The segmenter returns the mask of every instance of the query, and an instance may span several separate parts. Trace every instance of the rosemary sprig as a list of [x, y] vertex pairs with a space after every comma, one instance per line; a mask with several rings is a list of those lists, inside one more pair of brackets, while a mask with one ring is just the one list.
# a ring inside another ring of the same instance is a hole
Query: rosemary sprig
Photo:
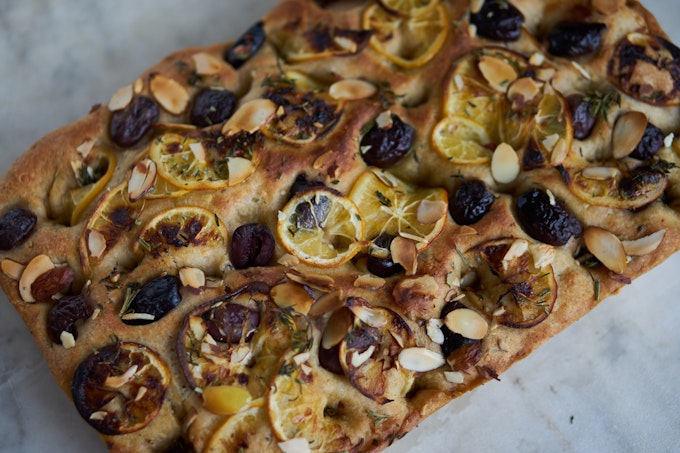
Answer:
[[589, 93], [584, 99], [590, 106], [589, 111], [590, 115], [594, 118], [601, 117], [607, 120], [608, 118], [608, 112], [613, 105], [620, 105], [620, 94], [617, 92], [612, 90], [608, 91], [600, 91], [596, 89]]

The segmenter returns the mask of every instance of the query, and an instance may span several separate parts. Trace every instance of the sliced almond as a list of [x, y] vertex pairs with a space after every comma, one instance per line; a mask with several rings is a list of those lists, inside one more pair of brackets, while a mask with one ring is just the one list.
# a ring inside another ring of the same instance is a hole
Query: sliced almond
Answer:
[[127, 313], [119, 317], [123, 320], [149, 321], [152, 322], [155, 320], [155, 316], [153, 314], [145, 313]]
[[95, 141], [91, 139], [88, 139], [81, 143], [76, 149], [80, 155], [84, 158], [86, 158], [94, 147]]
[[104, 411], [94, 411], [89, 417], [90, 420], [105, 420], [108, 415], [108, 412]]
[[532, 256], [535, 268], [540, 269], [552, 263], [555, 258], [556, 254], [555, 248], [549, 245], [545, 244], [532, 244], [529, 246], [529, 250]]
[[503, 257], [503, 262], [509, 262], [521, 256], [528, 250], [529, 246], [529, 241], [522, 239], [518, 239], [513, 241]]
[[19, 280], [19, 289], [20, 295], [25, 302], [36, 302], [31, 292], [31, 286], [36, 279], [43, 274], [55, 268], [55, 265], [47, 255], [41, 254], [33, 258], [26, 266]]
[[343, 306], [344, 306], [345, 302], [342, 291], [338, 289], [323, 295], [317, 299], [315, 303], [311, 306], [307, 316], [314, 317], [318, 317], [324, 315], [324, 314], [333, 312]]
[[474, 13], [478, 13], [481, 9], [485, 1], [486, 0], [471, 0], [470, 5], [470, 12], [474, 14]]
[[179, 277], [181, 282], [183, 286], [196, 290], [200, 290], [206, 287], [206, 280], [205, 273], [200, 269], [192, 267], [185, 267], [179, 270]]
[[200, 142], [194, 142], [189, 144], [189, 147], [193, 155], [195, 160], [200, 163], [204, 163], [207, 162], [207, 153], [204, 145]]
[[75, 345], [75, 338], [73, 334], [69, 332], [65, 331], [62, 331], [60, 335], [60, 341], [62, 345], [65, 349], [70, 349], [74, 347]]
[[628, 156], [636, 147], [642, 138], [646, 129], [648, 122], [647, 116], [643, 113], [638, 111], [629, 111], [618, 117], [614, 126], [612, 133], [612, 154], [614, 158], [619, 159]]
[[107, 248], [106, 239], [103, 234], [98, 231], [94, 230], [89, 230], [87, 234], [87, 240], [88, 250], [91, 256], [95, 258], [101, 257], [104, 252]]
[[665, 236], [666, 230], [662, 229], [651, 234], [634, 240], [627, 240], [621, 241], [626, 254], [630, 256], [642, 256], [651, 253], [657, 249]]
[[133, 90], [135, 94], [139, 94], [143, 91], [144, 87], [144, 80], [141, 78], [137, 78], [133, 84]]
[[517, 79], [518, 75], [513, 66], [504, 59], [487, 55], [479, 57], [478, 67], [483, 76], [492, 88], [500, 92], [506, 92], [511, 83], [512, 83]]
[[457, 371], [444, 371], [444, 376], [446, 380], [452, 383], [459, 384], [463, 384], [464, 382], [465, 375], [461, 372]]
[[327, 275], [310, 272], [302, 272], [297, 270], [286, 272], [286, 277], [291, 280], [320, 291], [327, 292], [333, 289], [335, 284], [335, 280], [331, 276]]
[[150, 91], [159, 103], [167, 111], [176, 115], [182, 113], [186, 108], [190, 100], [190, 96], [186, 89], [178, 82], [171, 78], [156, 73], [150, 80]]
[[552, 149], [550, 160], [550, 164], [555, 167], [563, 164], [566, 158], [569, 151], [566, 140], [562, 137], [557, 141]]
[[583, 233], [583, 237], [585, 244], [588, 249], [602, 264], [615, 273], [621, 273], [625, 270], [627, 262], [627, 257], [622, 243], [617, 236], [610, 232], [601, 228], [590, 226], [585, 229]]
[[407, 275], [415, 275], [417, 268], [417, 249], [415, 241], [401, 236], [397, 236], [392, 241], [390, 245], [390, 253], [394, 262], [401, 265], [405, 270]]
[[571, 59], [571, 63], [574, 68], [579, 72], [581, 76], [587, 80], [592, 80], [592, 76], [591, 75], [582, 65], [577, 62]]
[[378, 328], [386, 326], [388, 322], [388, 320], [384, 312], [372, 308], [362, 304], [351, 303], [352, 298], [348, 302], [349, 308], [356, 317], [369, 326]]
[[670, 133], [664, 137], [664, 147], [669, 148], [672, 146], [675, 139], [675, 134], [672, 132]]
[[517, 110], [526, 104], [530, 103], [537, 98], [541, 91], [544, 84], [545, 83], [537, 81], [531, 77], [522, 77], [513, 82], [508, 89], [507, 94], [508, 99], [512, 102], [514, 110]]
[[419, 223], [427, 225], [430, 224], [434, 224], [447, 215], [447, 203], [440, 200], [434, 201], [426, 199], [423, 199], [418, 206], [416, 214], [416, 219]]
[[298, 265], [300, 262], [299, 258], [294, 255], [286, 253], [287, 254], [282, 255], [277, 261], [277, 263], [283, 266], [290, 267]]
[[350, 362], [353, 367], [358, 368], [371, 358], [372, 355], [376, 348], [376, 345], [370, 345], [365, 351], [361, 352], [356, 351], [352, 353], [352, 356]]
[[128, 181], [128, 197], [131, 202], [137, 201], [147, 194], [155, 185], [157, 174], [157, 167], [155, 162], [150, 159], [146, 158], [136, 163]]
[[349, 53], [356, 53], [358, 49], [358, 45], [355, 41], [344, 36], [337, 35], [333, 37], [333, 42], [337, 48]]
[[472, 309], [462, 308], [451, 311], [447, 314], [444, 320], [445, 324], [452, 332], [457, 333], [468, 339], [479, 340], [483, 339], [486, 335], [488, 331], [488, 321], [480, 314]]
[[369, 98], [375, 95], [377, 91], [376, 86], [369, 82], [358, 79], [345, 79], [334, 83], [329, 88], [329, 93], [331, 97], [337, 100], [344, 100], [349, 101]]
[[310, 308], [314, 302], [314, 298], [310, 294], [302, 285], [291, 282], [284, 282], [273, 287], [270, 291], [270, 295], [275, 304], [281, 308], [291, 307], [300, 313], [307, 314]]
[[364, 274], [357, 276], [353, 283], [353, 287], [362, 288], [373, 290], [381, 289], [386, 283], [385, 279], [371, 274]]
[[321, 347], [327, 350], [332, 348], [342, 341], [350, 330], [352, 325], [352, 312], [344, 306], [334, 312], [332, 316], [329, 319], [324, 331], [321, 342]]
[[560, 138], [559, 134], [555, 133], [545, 137], [541, 142], [541, 143], [547, 150], [551, 150], [552, 151], [560, 139]]
[[382, 129], [386, 129], [391, 127], [393, 123], [392, 114], [391, 110], [385, 110], [379, 114], [376, 118], [376, 124], [378, 128]]
[[530, 56], [529, 60], [529, 64], [533, 66], [541, 66], [545, 61], [545, 55], [539, 52], [535, 52]]
[[9, 278], [13, 280], [19, 280], [26, 266], [22, 264], [12, 260], [8, 258], [4, 258], [0, 264], [0, 268], [5, 275]]
[[255, 170], [255, 166], [252, 161], [241, 157], [230, 157], [227, 161], [227, 166], [229, 174], [229, 185], [232, 186], [236, 185], [248, 178]]
[[226, 135], [231, 135], [241, 131], [245, 131], [252, 133], [258, 130], [269, 122], [274, 117], [276, 110], [276, 104], [272, 101], [268, 99], [255, 99], [245, 103], [239, 107], [231, 117], [227, 120], [221, 132]]
[[385, 171], [378, 170], [374, 170], [373, 173], [382, 183], [391, 188], [397, 187], [399, 184], [391, 174]]
[[614, 167], [594, 166], [596, 167], [588, 167], [581, 171], [582, 176], [586, 178], [595, 180], [599, 180], [603, 181], [617, 178], [621, 175], [621, 171], [618, 168]]
[[108, 103], [108, 107], [111, 112], [121, 110], [129, 105], [133, 97], [133, 85], [126, 85], [115, 92]]
[[231, 68], [223, 60], [219, 58], [204, 52], [199, 52], [191, 56], [194, 61], [196, 73], [199, 75], [214, 75], [226, 68]]
[[431, 371], [440, 367], [446, 363], [445, 358], [440, 353], [421, 347], [412, 347], [404, 349], [399, 353], [398, 360], [402, 367], [409, 370], [417, 372], [424, 372]]
[[444, 343], [445, 339], [443, 332], [441, 328], [444, 322], [440, 319], [429, 319], [426, 326], [426, 332], [429, 338], [435, 343], [440, 345]]
[[134, 399], [134, 401], [140, 401], [148, 391], [148, 388], [144, 386], [140, 386]]
[[329, 167], [331, 165], [337, 160], [337, 154], [332, 150], [328, 150], [315, 159], [312, 166], [316, 170], [318, 170]]
[[117, 389], [127, 384], [134, 376], [138, 369], [138, 365], [134, 364], [121, 375], [115, 376], [108, 376], [104, 382], [104, 386], [111, 388]]
[[308, 442], [305, 438], [299, 437], [288, 440], [282, 442], [278, 442], [278, 446], [280, 450], [284, 453], [312, 453]]
[[520, 172], [520, 166], [519, 157], [516, 151], [508, 143], [501, 143], [496, 148], [493, 154], [491, 164], [491, 172], [493, 177], [498, 183], [505, 184], [512, 182], [516, 179]]

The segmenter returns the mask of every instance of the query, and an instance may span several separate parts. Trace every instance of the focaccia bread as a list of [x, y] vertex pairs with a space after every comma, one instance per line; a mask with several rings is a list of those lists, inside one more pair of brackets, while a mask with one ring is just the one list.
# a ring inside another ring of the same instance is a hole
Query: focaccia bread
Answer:
[[398, 2], [283, 2], [236, 41], [172, 54], [81, 120], [42, 139], [13, 166], [2, 181], [2, 285], [44, 352], [53, 374], [85, 420], [98, 430], [112, 450], [305, 451], [379, 450], [392, 443], [449, 400], [498, 375], [610, 295], [675, 252], [678, 242], [675, 182], [679, 50], [667, 40], [652, 17], [637, 3], [611, 2]]

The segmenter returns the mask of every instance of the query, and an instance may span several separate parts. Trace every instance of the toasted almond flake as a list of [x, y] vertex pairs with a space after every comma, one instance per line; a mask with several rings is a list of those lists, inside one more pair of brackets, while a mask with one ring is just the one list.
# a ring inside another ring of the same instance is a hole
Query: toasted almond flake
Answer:
[[293, 307], [297, 311], [304, 314], [308, 313], [310, 308], [314, 302], [314, 299], [301, 284], [290, 282], [284, 282], [273, 287], [270, 291], [270, 295], [275, 304], [281, 308]]
[[248, 159], [240, 157], [230, 157], [227, 161], [227, 166], [229, 174], [229, 185], [232, 186], [237, 184], [243, 181], [255, 171], [255, 165]]
[[376, 125], [381, 129], [386, 129], [391, 127], [393, 123], [392, 116], [392, 112], [389, 110], [385, 110], [379, 114], [376, 118]]
[[426, 332], [429, 338], [435, 343], [440, 345], [444, 343], [445, 339], [441, 326], [443, 325], [443, 321], [440, 319], [430, 319], [427, 323], [426, 328]]
[[296, 270], [286, 272], [286, 277], [291, 280], [310, 287], [317, 290], [327, 292], [333, 289], [335, 284], [334, 278], [328, 275], [311, 272], [304, 272]]
[[595, 167], [588, 167], [584, 169], [581, 173], [583, 177], [590, 179], [597, 180], [608, 180], [618, 178], [621, 174], [620, 169], [613, 167], [609, 167], [597, 166]]
[[510, 63], [501, 58], [486, 55], [479, 57], [478, 67], [482, 75], [492, 88], [500, 92], [505, 92], [511, 83], [515, 81], [518, 77], [517, 73]]
[[462, 335], [463, 337], [475, 340], [481, 340], [486, 336], [489, 326], [487, 321], [481, 314], [471, 309], [461, 308], [452, 311], [446, 315], [444, 321], [446, 326], [453, 332]]
[[89, 418], [91, 420], [103, 420], [107, 417], [108, 413], [109, 412], [103, 411], [96, 411], [92, 413]]
[[466, 225], [458, 227], [455, 231], [454, 234], [458, 236], [466, 236], [477, 235], [478, 231], [474, 228]]
[[670, 148], [672, 145], [675, 138], [675, 137], [674, 133], [670, 132], [664, 139], [664, 145], [666, 148]]
[[36, 279], [41, 275], [55, 268], [55, 266], [51, 259], [47, 255], [41, 254], [33, 258], [26, 266], [19, 280], [19, 289], [20, 295], [24, 301], [29, 303], [36, 302], [31, 292], [31, 286]]
[[499, 316], [505, 313], [507, 310], [505, 306], [501, 306], [492, 312], [492, 316]]
[[0, 264], [0, 268], [5, 275], [9, 278], [13, 280], [19, 280], [26, 266], [22, 264], [12, 260], [8, 258], [4, 258]]
[[89, 230], [87, 234], [87, 240], [88, 250], [91, 256], [95, 258], [101, 257], [104, 252], [107, 248], [106, 239], [103, 234], [98, 231], [94, 230]]
[[117, 90], [111, 98], [108, 104], [108, 109], [112, 112], [118, 111], [128, 106], [131, 101], [133, 97], [133, 86], [129, 84]]
[[350, 53], [354, 53], [357, 51], [358, 47], [357, 43], [351, 39], [343, 36], [337, 35], [333, 37], [333, 41], [336, 47], [342, 50]]
[[356, 352], [356, 351], [352, 353], [351, 361], [351, 365], [356, 368], [360, 367], [362, 365], [371, 358], [372, 355], [376, 348], [375, 345], [370, 345], [365, 351], [361, 352]]
[[318, 157], [314, 160], [313, 165], [314, 170], [318, 170], [329, 167], [331, 165], [336, 161], [336, 154], [333, 150], [329, 150]]
[[545, 244], [532, 244], [528, 247], [533, 259], [534, 265], [537, 269], [542, 268], [552, 263], [556, 255], [555, 248], [549, 245]]
[[401, 265], [405, 270], [407, 275], [414, 275], [417, 269], [417, 250], [416, 243], [411, 239], [400, 236], [396, 236], [392, 241], [390, 245], [390, 251], [393, 261]]
[[478, 13], [481, 9], [485, 1], [486, 0], [471, 0], [470, 5], [470, 9], [471, 13]]
[[141, 78], [137, 78], [133, 84], [133, 90], [135, 94], [139, 94], [143, 91], [144, 87], [144, 80]]
[[565, 160], [569, 151], [566, 140], [564, 138], [560, 138], [552, 149], [550, 160], [551, 165], [555, 167], [562, 164]]
[[548, 136], [544, 138], [541, 142], [542, 145], [547, 149], [552, 151], [560, 139], [560, 138], [559, 134], [555, 133]]
[[551, 206], [555, 206], [556, 204], [556, 199], [554, 195], [550, 189], [546, 189], [546, 194], [548, 195], [549, 199], [549, 203]]
[[637, 111], [629, 111], [619, 116], [616, 121], [612, 133], [612, 154], [614, 158], [619, 159], [628, 156], [636, 147], [642, 138], [647, 127], [648, 121], [647, 117], [644, 113]]
[[88, 139], [81, 143], [76, 149], [79, 154], [84, 158], [86, 158], [89, 154], [93, 148], [94, 146], [95, 141], [91, 139]]
[[128, 181], [128, 197], [131, 202], [137, 201], [147, 194], [154, 186], [157, 176], [157, 167], [155, 162], [150, 159], [146, 158], [136, 163]]
[[477, 26], [473, 24], [469, 24], [467, 28], [468, 34], [471, 37], [476, 37], [477, 33]]
[[75, 345], [75, 339], [72, 333], [66, 331], [62, 331], [60, 335], [60, 341], [62, 345], [65, 349], [69, 349], [74, 347]]
[[401, 366], [408, 370], [419, 372], [424, 372], [431, 371], [440, 367], [446, 363], [445, 359], [441, 354], [423, 347], [410, 347], [402, 350], [399, 354], [398, 359]]
[[544, 54], [539, 52], [535, 52], [530, 56], [529, 60], [529, 64], [533, 66], [541, 66], [545, 61], [545, 56]]
[[352, 323], [352, 312], [344, 306], [334, 312], [326, 324], [321, 341], [322, 348], [328, 350], [339, 344], [349, 331], [350, 331]]
[[278, 443], [278, 447], [282, 450], [283, 453], [311, 453], [308, 441], [304, 438], [295, 438]]
[[272, 119], [276, 111], [277, 106], [274, 102], [268, 99], [254, 99], [241, 105], [231, 117], [227, 120], [221, 132], [226, 135], [231, 135], [243, 130], [252, 133], [258, 130]]
[[95, 320], [100, 316], [102, 312], [102, 308], [98, 307], [94, 309], [90, 318], [89, 319], [93, 321], [94, 320]]
[[205, 273], [200, 269], [192, 267], [185, 267], [179, 270], [179, 274], [180, 280], [183, 286], [199, 290], [206, 287], [206, 282]]
[[300, 353], [294, 356], [293, 360], [298, 366], [305, 362], [309, 360], [310, 356], [311, 356], [309, 351], [301, 353]]
[[200, 163], [205, 163], [207, 160], [207, 155], [206, 150], [202, 142], [194, 142], [189, 144], [189, 147], [196, 161]]
[[186, 108], [190, 99], [189, 93], [180, 83], [173, 79], [156, 73], [150, 80], [150, 91], [162, 107], [167, 111], [175, 115], [182, 113]]
[[318, 317], [334, 311], [343, 306], [345, 303], [342, 290], [338, 289], [325, 294], [324, 294], [318, 298], [310, 308], [307, 316], [314, 317]]
[[452, 383], [459, 384], [463, 384], [465, 375], [461, 372], [449, 371], [445, 371], [444, 374], [446, 380]]
[[461, 74], [456, 74], [454, 77], [454, 83], [458, 91], [462, 91], [465, 86], [464, 81], [464, 80]]
[[621, 242], [627, 255], [638, 256], [642, 256], [651, 253], [657, 249], [665, 236], [666, 230], [662, 229], [651, 234], [634, 240], [625, 240]]
[[207, 53], [203, 52], [201, 52], [191, 55], [195, 65], [196, 74], [200, 75], [213, 75], [218, 73], [225, 68], [231, 68], [223, 60]]
[[371, 274], [364, 274], [357, 276], [353, 283], [353, 287], [375, 290], [382, 288], [386, 283], [385, 279]]
[[546, 82], [550, 81], [554, 76], [556, 72], [557, 71], [553, 68], [539, 68], [535, 70], [536, 78], [539, 80]]
[[358, 318], [364, 323], [372, 327], [378, 328], [386, 326], [388, 322], [387, 318], [383, 311], [379, 311], [375, 309], [359, 304], [351, 304], [349, 307], [353, 314]]
[[591, 80], [592, 78], [589, 72], [581, 65], [577, 62], [572, 60], [571, 63], [574, 67], [580, 74], [582, 77], [588, 80]]
[[638, 46], [645, 47], [649, 44], [649, 40], [647, 36], [645, 34], [637, 32], [633, 32], [626, 35], [626, 39], [632, 44]]
[[529, 241], [522, 239], [515, 239], [510, 246], [504, 256], [503, 259], [504, 262], [508, 262], [515, 259], [520, 257], [528, 250], [529, 246]]
[[373, 173], [382, 183], [391, 188], [397, 187], [398, 183], [393, 176], [389, 173], [384, 171], [378, 170], [374, 170]]
[[153, 321], [155, 320], [155, 316], [153, 314], [143, 313], [127, 313], [121, 316], [122, 321], [123, 320], [134, 320]]
[[349, 101], [369, 98], [375, 95], [377, 91], [376, 86], [369, 82], [358, 79], [345, 79], [334, 83], [329, 88], [329, 93], [331, 97], [337, 100], [345, 100]]
[[493, 154], [491, 164], [491, 172], [494, 179], [499, 183], [504, 184], [512, 182], [516, 179], [520, 171], [520, 166], [519, 157], [516, 151], [508, 143], [501, 143], [496, 148]]
[[513, 82], [508, 89], [507, 93], [507, 97], [513, 104], [513, 108], [518, 109], [534, 100], [539, 95], [544, 84], [543, 82], [537, 81], [531, 77], [522, 77]]
[[434, 224], [447, 215], [447, 203], [440, 200], [434, 201], [426, 199], [423, 199], [418, 206], [416, 214], [416, 219], [419, 223], [427, 225], [430, 224]]
[[609, 269], [616, 273], [621, 273], [625, 271], [627, 260], [626, 253], [622, 243], [617, 236], [610, 232], [601, 228], [590, 226], [585, 229], [583, 233], [583, 238], [586, 246], [591, 253], [603, 264]]
[[139, 366], [135, 364], [126, 370], [122, 375], [114, 376], [108, 376], [104, 382], [104, 386], [117, 389], [128, 383], [137, 372]]
[[140, 401], [148, 391], [148, 388], [144, 386], [140, 386], [138, 389], [137, 394], [135, 397], [134, 401]]
[[[288, 267], [292, 267], [298, 265], [300, 262], [299, 258], [291, 254], [285, 253], [287, 254], [282, 255], [277, 261], [278, 264]], [[281, 211], [278, 212], [281, 213]]]

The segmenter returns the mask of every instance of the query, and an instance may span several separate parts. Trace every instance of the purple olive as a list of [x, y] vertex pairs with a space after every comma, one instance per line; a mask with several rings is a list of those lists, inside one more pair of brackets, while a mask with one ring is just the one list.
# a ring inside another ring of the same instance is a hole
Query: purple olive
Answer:
[[583, 55], [594, 52], [600, 47], [602, 34], [606, 28], [606, 24], [600, 23], [576, 22], [567, 22], [557, 26], [548, 34], [549, 52], [555, 56], [570, 57]]
[[240, 226], [233, 232], [230, 251], [230, 259], [233, 266], [237, 269], [243, 269], [256, 266], [264, 266], [268, 264], [274, 254], [275, 242], [274, 236], [266, 225], [257, 223], [253, 223]]
[[0, 250], [9, 250], [15, 246], [28, 236], [32, 232], [37, 220], [36, 215], [27, 209], [21, 208], [14, 208], [5, 212], [0, 219]]
[[413, 127], [405, 123], [396, 114], [391, 114], [391, 124], [384, 127], [379, 127], [377, 123], [363, 136], [360, 143], [360, 147], [364, 161], [369, 165], [381, 168], [386, 168], [392, 166], [407, 154], [413, 145], [415, 137], [415, 131]]
[[125, 314], [142, 314], [151, 315], [154, 319], [139, 319], [135, 318], [127, 319], [123, 319], [123, 322], [130, 325], [142, 325], [157, 321], [178, 305], [181, 301], [180, 286], [180, 282], [178, 278], [172, 275], [167, 275], [153, 279], [140, 288], [131, 301]]
[[[380, 277], [385, 278], [389, 277], [404, 270], [400, 264], [396, 263], [389, 257], [383, 258], [369, 255], [367, 259], [367, 269], [373, 274]], [[392, 241], [394, 237], [385, 233], [382, 233], [372, 241], [378, 247], [389, 250]]]
[[205, 127], [220, 123], [228, 119], [234, 112], [237, 100], [236, 95], [232, 92], [228, 90], [205, 89], [196, 95], [190, 115], [190, 120], [192, 124], [201, 127]]
[[470, 15], [470, 21], [476, 28], [478, 35], [488, 39], [500, 41], [515, 41], [520, 38], [521, 28], [525, 19], [522, 13], [510, 3], [504, 0], [486, 0], [479, 11]]
[[473, 179], [464, 180], [455, 192], [449, 204], [449, 211], [454, 221], [460, 225], [469, 225], [478, 222], [490, 209], [494, 201], [494, 197], [481, 180]]
[[65, 296], [58, 300], [49, 310], [47, 319], [48, 333], [50, 338], [54, 343], [61, 344], [61, 336], [62, 332], [69, 332], [76, 340], [78, 336], [75, 322], [89, 318], [93, 313], [93, 309], [82, 295], [76, 295], [74, 296]]
[[207, 332], [217, 341], [237, 344], [242, 340], [247, 342], [251, 340], [255, 331], [259, 325], [260, 321], [260, 317], [259, 312], [239, 304], [231, 303], [232, 304], [221, 305], [214, 309], [206, 311], [203, 316], [207, 326]]
[[665, 135], [661, 129], [651, 123], [648, 123], [642, 138], [634, 150], [630, 153], [630, 157], [642, 160], [650, 160], [664, 145]]
[[237, 69], [249, 59], [258, 51], [265, 41], [264, 23], [260, 21], [253, 25], [242, 35], [238, 39], [224, 54], [224, 58], [233, 68]]
[[563, 206], [559, 201], [555, 200], [542, 190], [536, 189], [530, 189], [518, 197], [516, 204], [518, 222], [524, 231], [536, 240], [555, 246], [565, 245], [572, 236], [579, 237], [582, 233], [583, 229], [581, 224], [576, 217]]
[[583, 95], [576, 93], [568, 96], [566, 99], [570, 107], [574, 134], [574, 138], [582, 140], [588, 137], [591, 133], [596, 121], [595, 117], [591, 115], [592, 106]]
[[137, 96], [124, 108], [113, 113], [111, 119], [109, 131], [112, 141], [121, 147], [126, 148], [131, 147], [140, 141], [144, 135], [148, 132], [153, 124], [158, 120], [160, 112], [157, 103], [147, 96]]

